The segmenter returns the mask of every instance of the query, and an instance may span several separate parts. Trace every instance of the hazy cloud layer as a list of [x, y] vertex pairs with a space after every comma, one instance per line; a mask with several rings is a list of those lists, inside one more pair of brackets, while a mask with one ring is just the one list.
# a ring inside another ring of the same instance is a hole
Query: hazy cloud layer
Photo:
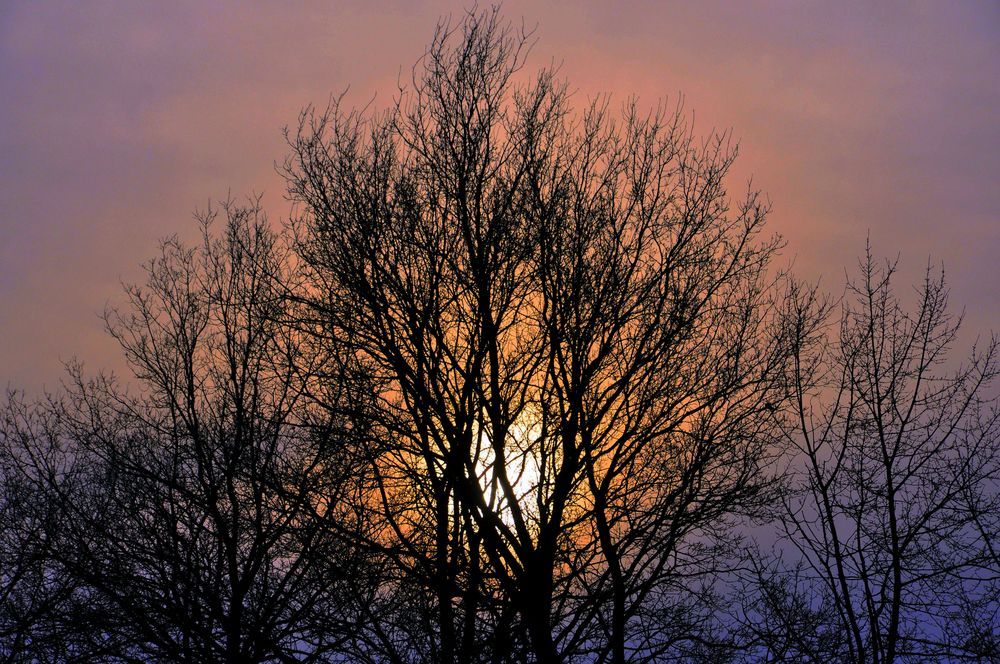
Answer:
[[[281, 127], [295, 122], [298, 110], [348, 88], [351, 102], [385, 104], [425, 46], [440, 15], [462, 12], [463, 4], [439, 2], [298, 2], [295, 9], [240, 3], [15, 2], [0, 4], [0, 382], [33, 389], [58, 382], [61, 361], [77, 355], [92, 367], [120, 367], [115, 348], [104, 336], [96, 313], [118, 298], [120, 279], [137, 279], [158, 238], [175, 233], [192, 236], [191, 212], [210, 200], [262, 191], [274, 219], [286, 213], [282, 182], [272, 167], [285, 153]], [[852, 265], [869, 232], [879, 254], [901, 254], [910, 277], [929, 259], [944, 262], [952, 283], [954, 304], [966, 308], [970, 329], [1000, 328], [1000, 82], [1000, 10], [995, 3], [696, 3], [559, 1], [546, 3], [506, 2], [505, 14], [538, 29], [531, 67], [558, 62], [581, 102], [603, 90], [621, 102], [635, 92], [648, 105], [681, 92], [700, 129], [731, 128], [742, 145], [738, 173], [769, 193], [774, 204], [772, 228], [788, 239], [786, 254], [802, 275], [839, 289], [844, 267]]]

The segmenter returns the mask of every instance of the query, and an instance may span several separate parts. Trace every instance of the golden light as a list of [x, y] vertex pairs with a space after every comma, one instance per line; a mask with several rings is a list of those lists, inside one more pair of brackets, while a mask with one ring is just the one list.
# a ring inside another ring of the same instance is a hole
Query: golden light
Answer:
[[[475, 457], [475, 470], [489, 509], [494, 510], [507, 525], [514, 526], [513, 514], [516, 509], [529, 524], [538, 514], [540, 463], [538, 456], [538, 440], [542, 434], [540, 418], [533, 416], [526, 408], [511, 425], [499, 445], [495, 445], [485, 427], [478, 427], [477, 446]], [[517, 506], [512, 505], [504, 488], [504, 479], [509, 485]]]

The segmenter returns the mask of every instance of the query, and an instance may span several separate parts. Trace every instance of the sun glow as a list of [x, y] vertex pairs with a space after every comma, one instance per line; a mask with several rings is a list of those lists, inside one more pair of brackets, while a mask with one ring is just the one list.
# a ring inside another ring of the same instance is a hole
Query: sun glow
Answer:
[[475, 470], [488, 507], [496, 512], [508, 526], [514, 526], [519, 517], [530, 524], [537, 517], [540, 494], [540, 464], [538, 442], [542, 434], [541, 421], [524, 411], [508, 429], [499, 444], [493, 441], [486, 427], [480, 428], [481, 435], [477, 436]]

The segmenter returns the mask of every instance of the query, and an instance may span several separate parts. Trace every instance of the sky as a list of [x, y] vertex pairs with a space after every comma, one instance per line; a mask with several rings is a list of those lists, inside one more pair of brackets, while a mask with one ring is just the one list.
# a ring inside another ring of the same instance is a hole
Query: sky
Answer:
[[[90, 369], [122, 370], [122, 361], [98, 314], [121, 301], [121, 283], [142, 280], [141, 266], [166, 236], [196, 237], [193, 213], [213, 201], [259, 193], [273, 221], [288, 214], [283, 181], [274, 168], [288, 153], [281, 128], [295, 124], [299, 110], [347, 90], [348, 105], [385, 104], [425, 49], [440, 18], [461, 15], [469, 5], [460, 2], [344, 1], [281, 3], [186, 1], [163, 3], [1, 0], [0, 5], [0, 385], [32, 391], [58, 388], [64, 362], [79, 358]], [[502, 7], [508, 19], [536, 29], [529, 70], [557, 63], [579, 106], [599, 92], [649, 105], [682, 97], [699, 133], [728, 128], [741, 146], [730, 187], [739, 192], [750, 179], [774, 204], [769, 227], [788, 241], [780, 259], [797, 272], [837, 295], [869, 236], [876, 255], [901, 258], [903, 295], [929, 262], [947, 271], [954, 311], [966, 313], [965, 343], [1000, 329], [1000, 8], [997, 2], [685, 2], [554, 0], [543, 3], [508, 0]]]

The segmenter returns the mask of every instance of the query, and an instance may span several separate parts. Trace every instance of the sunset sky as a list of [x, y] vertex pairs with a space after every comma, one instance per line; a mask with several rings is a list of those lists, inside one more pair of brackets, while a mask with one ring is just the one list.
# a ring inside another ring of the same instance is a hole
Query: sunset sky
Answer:
[[[1, 0], [0, 5], [0, 384], [32, 390], [59, 385], [61, 362], [78, 356], [90, 368], [121, 368], [117, 350], [104, 333], [98, 312], [120, 301], [120, 282], [141, 279], [140, 264], [155, 253], [158, 239], [174, 234], [194, 237], [192, 213], [212, 200], [258, 192], [275, 222], [287, 214], [284, 186], [273, 165], [286, 155], [282, 126], [294, 124], [300, 109], [348, 89], [348, 104], [385, 104], [425, 48], [439, 19], [469, 6], [458, 2], [315, 2], [301, 3], [171, 2], [36, 2]], [[1000, 3], [984, 2], [556, 2], [504, 2], [506, 17], [538, 29], [528, 69], [558, 63], [579, 104], [602, 90], [623, 102], [633, 93], [647, 106], [682, 94], [698, 133], [729, 127], [742, 146], [732, 187], [741, 190], [749, 178], [770, 196], [774, 210], [769, 226], [788, 240], [782, 259], [836, 294], [869, 235], [877, 255], [900, 256], [907, 280], [919, 275], [929, 259], [946, 267], [955, 311], [966, 310], [967, 341], [1000, 325]]]

